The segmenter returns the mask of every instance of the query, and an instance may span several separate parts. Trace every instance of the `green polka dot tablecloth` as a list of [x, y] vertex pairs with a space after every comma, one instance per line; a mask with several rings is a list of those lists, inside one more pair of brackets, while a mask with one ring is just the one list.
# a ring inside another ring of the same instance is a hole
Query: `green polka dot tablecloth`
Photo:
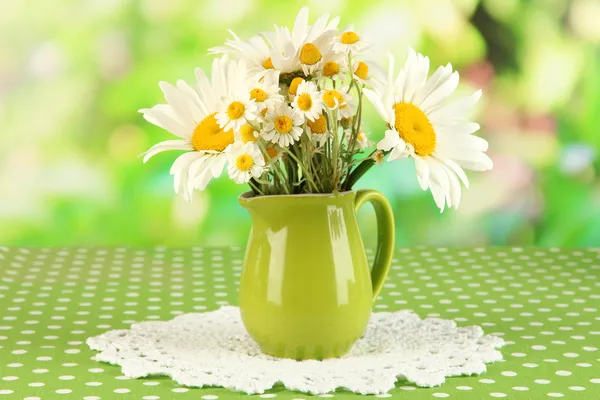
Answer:
[[[85, 343], [86, 339], [112, 329], [126, 329], [132, 322], [170, 319], [179, 314], [218, 309], [221, 305], [236, 304], [237, 283], [242, 267], [243, 249], [195, 248], [187, 249], [165, 248], [140, 249], [120, 248], [0, 248], [0, 399], [225, 399], [250, 398], [304, 399], [326, 397], [345, 399], [364, 397], [343, 391], [319, 396], [290, 392], [279, 386], [265, 394], [251, 396], [217, 388], [184, 388], [164, 376], [131, 380], [121, 375], [120, 367], [92, 361], [95, 354]], [[412, 310], [421, 316], [454, 319], [460, 325], [479, 325], [489, 334], [502, 336], [507, 345], [501, 349], [505, 360], [489, 365], [484, 375], [448, 378], [444, 386], [422, 389], [400, 380], [389, 394], [367, 397], [387, 397], [407, 399], [453, 398], [458, 399], [600, 399], [600, 250], [588, 249], [498, 248], [451, 249], [441, 248], [398, 249], [375, 311]]]

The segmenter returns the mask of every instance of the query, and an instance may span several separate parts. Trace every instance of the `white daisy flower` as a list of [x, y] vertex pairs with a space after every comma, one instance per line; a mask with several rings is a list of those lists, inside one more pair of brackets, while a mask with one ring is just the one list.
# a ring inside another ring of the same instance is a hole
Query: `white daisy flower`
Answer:
[[479, 129], [479, 124], [467, 121], [467, 112], [479, 99], [481, 95], [480, 90], [469, 96], [450, 102], [446, 102], [458, 85], [459, 78], [458, 73], [453, 71], [451, 66], [439, 67], [432, 76], [428, 78], [429, 64], [428, 58], [410, 49], [406, 64], [397, 77], [394, 76], [394, 59], [391, 55], [388, 76], [384, 82], [374, 82], [374, 90], [364, 89], [364, 93], [390, 127], [385, 133], [385, 137], [378, 143], [377, 148], [390, 153], [388, 161], [409, 156], [415, 160], [418, 181], [423, 190], [430, 189], [437, 206], [443, 211], [445, 207], [458, 207], [461, 195], [461, 186], [458, 179], [468, 188], [468, 180], [462, 168], [481, 171], [491, 169], [493, 165], [492, 161], [485, 153], [488, 147], [487, 141], [472, 134]]
[[258, 132], [249, 124], [244, 124], [240, 129], [240, 135], [239, 133], [240, 138], [243, 143], [256, 142], [258, 139]]
[[257, 117], [257, 107], [254, 101], [250, 97], [250, 93], [240, 93], [223, 99], [223, 105], [219, 108], [223, 111], [218, 112], [216, 116], [219, 126], [226, 130], [233, 129], [236, 134], [239, 134], [240, 128], [248, 123], [248, 121], [254, 121]]
[[273, 144], [265, 146], [266, 155], [264, 155], [265, 162], [268, 164], [271, 164], [276, 161], [282, 158], [283, 154], [283, 149], [279, 146], [275, 144]]
[[308, 25], [309, 12], [307, 7], [303, 7], [297, 15], [294, 26], [291, 32], [288, 28], [275, 26], [275, 32], [266, 32], [247, 41], [241, 40], [232, 32], [233, 39], [226, 42], [224, 46], [212, 48], [208, 51], [213, 54], [228, 54], [238, 59], [248, 59], [256, 70], [275, 69], [283, 73], [292, 73], [301, 70], [298, 55], [299, 48], [304, 44], [307, 37], [311, 36], [313, 40], [317, 38], [324, 32], [337, 30], [339, 22], [339, 17], [329, 20], [329, 15], [323, 15], [312, 25]]
[[265, 161], [263, 156], [258, 147], [252, 143], [245, 143], [237, 142], [229, 149], [227, 156], [229, 163], [227, 168], [229, 177], [237, 183], [240, 184], [248, 182], [252, 178], [259, 178], [264, 172]]
[[352, 95], [348, 93], [348, 87], [346, 86], [339, 89], [329, 89], [324, 91], [322, 95], [323, 103], [331, 110], [339, 109], [338, 119], [354, 117], [356, 110], [356, 103]]
[[329, 136], [327, 129], [327, 118], [322, 114], [313, 121], [307, 121], [306, 130], [308, 134], [316, 145], [321, 146], [326, 143]]
[[139, 110], [147, 121], [169, 131], [182, 139], [164, 141], [153, 146], [145, 153], [144, 162], [160, 152], [168, 150], [185, 150], [189, 151], [176, 158], [170, 171], [174, 178], [174, 188], [176, 193], [180, 193], [190, 202], [193, 189], [204, 190], [211, 179], [220, 176], [227, 160], [226, 155], [230, 145], [234, 143], [234, 130], [223, 130], [218, 124], [216, 116], [223, 93], [226, 76], [221, 75], [229, 64], [229, 60], [225, 57], [213, 60], [213, 75], [212, 83], [200, 69], [196, 70], [197, 83], [194, 89], [180, 79], [175, 86], [161, 81], [160, 86], [168, 104], [160, 104], [148, 109]]
[[323, 54], [329, 50], [328, 46], [332, 36], [335, 34], [335, 31], [326, 31], [319, 36], [313, 39], [310, 35], [306, 38], [305, 42], [298, 48], [297, 57], [303, 72], [307, 76], [312, 74], [322, 66], [324, 58]]
[[243, 59], [247, 60], [249, 64], [249, 68], [256, 72], [274, 68], [270, 58], [271, 48], [262, 36], [255, 36], [246, 41], [239, 38], [233, 31], [229, 30], [229, 32], [233, 38], [226, 41], [224, 46], [214, 47], [208, 50], [209, 54], [228, 55], [235, 59]]
[[316, 73], [319, 78], [330, 79], [339, 81], [343, 81], [346, 77], [347, 67], [347, 62], [346, 57], [342, 54], [331, 51], [327, 51], [323, 56], [323, 59], [318, 68]]
[[251, 72], [247, 69], [245, 60], [230, 60], [225, 69], [220, 72], [221, 80], [216, 82], [217, 85], [222, 83], [225, 94], [222, 99], [220, 109], [216, 116], [219, 126], [225, 130], [233, 129], [234, 133], [238, 134], [241, 127], [249, 121], [254, 121], [257, 117], [257, 107], [250, 94], [250, 88], [254, 85], [257, 78], [256, 74]]
[[304, 79], [300, 77], [295, 77], [290, 83], [288, 90], [288, 97], [292, 102], [298, 91], [298, 87], [305, 81]]
[[364, 61], [354, 60], [352, 64], [352, 77], [361, 84], [367, 85], [371, 86], [374, 80], [381, 80], [385, 79], [385, 74], [377, 64], [369, 61]]
[[334, 36], [331, 40], [331, 46], [334, 52], [338, 53], [347, 54], [351, 53], [355, 56], [361, 53], [362, 50], [367, 48], [370, 43], [366, 41], [363, 35], [358, 33], [354, 31], [353, 26], [348, 26], [341, 34]]
[[329, 21], [329, 15], [323, 15], [312, 25], [308, 25], [308, 10], [304, 7], [298, 15], [294, 27], [292, 34], [292, 41], [296, 51], [294, 55], [294, 59], [297, 65], [301, 67], [305, 75], [310, 75], [322, 64], [323, 56], [329, 49], [329, 43], [337, 31], [337, 27], [339, 22], [339, 16]]
[[357, 144], [359, 148], [359, 149], [363, 150], [371, 146], [372, 142], [368, 140], [368, 136], [369, 134], [362, 131], [360, 131], [357, 136]]
[[284, 103], [280, 103], [272, 110], [267, 112], [263, 128], [262, 137], [266, 140], [278, 144], [283, 147], [286, 147], [298, 140], [302, 133], [301, 125], [303, 124], [304, 120], [303, 116], [298, 112]]
[[264, 116], [268, 110], [273, 108], [276, 104], [284, 101], [284, 97], [278, 92], [280, 91], [279, 84], [279, 71], [273, 70], [267, 70], [262, 77], [252, 87], [249, 93], [250, 99], [254, 101], [258, 111]]
[[308, 120], [313, 121], [320, 116], [324, 106], [320, 93], [315, 83], [308, 81], [304, 81], [298, 86], [296, 95], [291, 105], [302, 115]]

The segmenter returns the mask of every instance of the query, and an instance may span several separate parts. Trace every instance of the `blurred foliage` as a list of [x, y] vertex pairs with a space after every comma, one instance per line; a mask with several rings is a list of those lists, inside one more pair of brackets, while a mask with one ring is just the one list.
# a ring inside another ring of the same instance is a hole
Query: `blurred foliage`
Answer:
[[[291, 26], [299, 7], [310, 5], [312, 17], [327, 12], [342, 16], [342, 26], [351, 23], [371, 37], [374, 59], [384, 62], [387, 49], [403, 58], [408, 45], [430, 56], [433, 66], [450, 62], [462, 72], [462, 93], [482, 86], [485, 94], [477, 116], [483, 127], [481, 134], [489, 140], [494, 171], [470, 175], [472, 183], [459, 210], [439, 214], [429, 194], [419, 190], [411, 161], [389, 163], [370, 171], [358, 186], [380, 190], [387, 195], [395, 208], [399, 245], [423, 244], [450, 245], [521, 244], [584, 246], [600, 246], [600, 188], [598, 152], [600, 145], [600, 3], [596, 0], [398, 0], [366, 1], [186, 0], [60, 0], [5, 1], [0, 7], [0, 243], [12, 245], [66, 245], [113, 244], [186, 246], [244, 244], [251, 222], [235, 198], [246, 189], [226, 179], [214, 182], [189, 205], [173, 195], [169, 166], [177, 154], [163, 153], [144, 166], [137, 156], [154, 143], [169, 138], [169, 134], [144, 122], [136, 110], [162, 101], [158, 81], [192, 80], [194, 67], [208, 68], [210, 61], [206, 49], [224, 42], [229, 27], [244, 38], [277, 24]], [[383, 126], [369, 106], [366, 127], [376, 139], [382, 136]], [[370, 209], [360, 213], [368, 243], [375, 232]]]

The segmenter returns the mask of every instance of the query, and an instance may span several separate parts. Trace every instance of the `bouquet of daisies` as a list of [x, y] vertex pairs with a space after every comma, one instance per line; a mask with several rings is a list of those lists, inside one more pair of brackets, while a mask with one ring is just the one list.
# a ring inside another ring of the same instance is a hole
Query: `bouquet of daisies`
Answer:
[[[466, 113], [480, 99], [481, 91], [457, 100], [449, 101], [458, 84], [459, 76], [450, 64], [440, 67], [429, 77], [429, 58], [410, 50], [406, 63], [396, 76], [394, 72], [394, 57], [390, 54], [388, 73], [364, 57], [369, 44], [364, 35], [350, 27], [338, 29], [339, 19], [323, 15], [309, 26], [307, 8], [301, 8], [291, 31], [283, 26], [244, 41], [235, 35], [222, 46], [210, 49], [210, 53], [219, 56], [213, 61], [210, 79], [201, 69], [196, 69], [196, 82], [192, 85], [180, 80], [174, 85], [164, 82], [159, 83], [167, 103], [140, 110], [147, 121], [167, 130], [180, 138], [158, 143], [145, 153], [144, 162], [159, 152], [170, 150], [186, 151], [175, 160], [171, 169], [175, 191], [190, 201], [193, 190], [204, 190], [212, 179], [220, 176], [226, 167], [229, 178], [240, 184], [248, 184], [255, 195], [330, 193], [350, 190], [360, 177], [376, 163], [412, 157], [415, 163], [418, 181], [423, 190], [430, 190], [438, 208], [457, 207], [461, 196], [461, 182], [468, 187], [468, 181], [463, 168], [482, 171], [492, 168], [492, 162], [485, 152], [488, 146], [486, 140], [473, 135], [480, 126], [466, 119]], [[365, 98], [373, 105], [387, 126], [384, 136], [373, 148], [368, 134], [362, 130], [362, 114]]]

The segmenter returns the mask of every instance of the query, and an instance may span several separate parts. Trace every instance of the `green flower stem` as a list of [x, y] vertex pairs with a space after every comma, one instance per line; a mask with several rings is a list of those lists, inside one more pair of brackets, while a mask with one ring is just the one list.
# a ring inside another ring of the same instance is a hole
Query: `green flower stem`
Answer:
[[269, 161], [269, 165], [274, 167], [272, 169], [274, 174], [280, 181], [281, 185], [284, 189], [287, 194], [291, 194], [288, 186], [289, 182], [284, 175], [283, 171], [278, 163], [272, 160], [266, 149], [264, 145], [261, 141], [257, 141], [258, 145], [261, 152], [265, 158]]
[[312, 185], [316, 192], [320, 191], [319, 190], [310, 173], [305, 167], [302, 162], [298, 159], [294, 153], [287, 148], [286, 147], [282, 147], [284, 151], [285, 152], [294, 160], [301, 169], [303, 172], [308, 182]]
[[378, 150], [375, 150], [366, 158], [362, 160], [358, 166], [349, 174], [343, 186], [347, 190], [351, 190], [353, 186], [375, 163], [375, 161], [373, 158], [373, 154]]
[[248, 183], [252, 189], [255, 194], [265, 195], [263, 191], [260, 190], [258, 186], [258, 183], [253, 177]]

